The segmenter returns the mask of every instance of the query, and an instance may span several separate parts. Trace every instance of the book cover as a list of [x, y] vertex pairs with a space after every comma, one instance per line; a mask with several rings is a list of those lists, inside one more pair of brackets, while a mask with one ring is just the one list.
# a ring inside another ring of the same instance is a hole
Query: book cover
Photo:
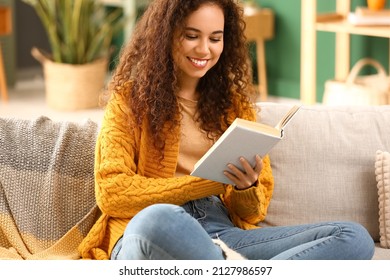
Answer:
[[348, 16], [348, 20], [352, 25], [361, 26], [379, 26], [384, 25], [382, 26], [390, 25], [390, 15], [385, 15], [387, 14], [381, 15], [364, 15], [356, 13], [351, 12]]
[[245, 120], [237, 118], [214, 144], [195, 165], [190, 175], [227, 184], [234, 184], [223, 174], [224, 170], [228, 170], [227, 164], [231, 163], [240, 169], [241, 165], [238, 159], [242, 156], [248, 160], [253, 167], [255, 163], [255, 157], [257, 154], [263, 157], [283, 138], [283, 130], [301, 106], [296, 105], [285, 115], [275, 127], [252, 121]]

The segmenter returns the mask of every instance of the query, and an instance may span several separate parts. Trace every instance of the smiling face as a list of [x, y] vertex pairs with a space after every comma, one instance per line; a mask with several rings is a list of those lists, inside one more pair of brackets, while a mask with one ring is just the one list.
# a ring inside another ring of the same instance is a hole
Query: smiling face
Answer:
[[191, 82], [197, 83], [218, 61], [223, 50], [224, 15], [222, 9], [217, 5], [208, 3], [203, 5], [197, 10], [187, 17], [183, 34], [178, 33], [174, 38], [173, 58], [179, 70], [179, 80], [181, 84]]

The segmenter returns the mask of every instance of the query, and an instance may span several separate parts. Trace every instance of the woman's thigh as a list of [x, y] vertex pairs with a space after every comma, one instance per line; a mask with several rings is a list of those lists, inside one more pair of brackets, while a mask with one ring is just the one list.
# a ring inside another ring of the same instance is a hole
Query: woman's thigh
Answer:
[[129, 223], [122, 238], [115, 247], [112, 253], [111, 259], [133, 259], [137, 260], [150, 259], [168, 260], [171, 259], [223, 259], [222, 251], [219, 247], [215, 245], [210, 237], [207, 233], [196, 220], [185, 212], [182, 207], [166, 204], [157, 204], [146, 208], [138, 213]]

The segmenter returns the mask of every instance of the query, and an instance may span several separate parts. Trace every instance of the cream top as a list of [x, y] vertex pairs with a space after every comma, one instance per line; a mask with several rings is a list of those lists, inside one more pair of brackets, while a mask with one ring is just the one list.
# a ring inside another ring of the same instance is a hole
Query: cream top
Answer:
[[187, 99], [180, 97], [178, 97], [179, 104], [181, 113], [181, 127], [180, 144], [178, 162], [176, 170], [176, 177], [187, 175], [189, 175], [193, 168], [196, 162], [206, 153], [213, 143], [213, 141], [207, 138], [206, 133], [200, 129], [199, 124], [196, 120], [197, 108], [197, 101]]

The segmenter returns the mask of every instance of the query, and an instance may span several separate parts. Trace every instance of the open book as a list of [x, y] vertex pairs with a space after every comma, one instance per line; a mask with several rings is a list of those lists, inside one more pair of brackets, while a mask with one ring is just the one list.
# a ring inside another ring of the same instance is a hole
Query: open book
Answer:
[[237, 118], [195, 165], [190, 175], [228, 184], [234, 184], [223, 174], [224, 170], [228, 170], [227, 164], [232, 163], [238, 168], [242, 167], [239, 161], [240, 156], [246, 158], [254, 167], [255, 163], [255, 158], [257, 154], [262, 157], [268, 153], [283, 137], [283, 131], [285, 127], [299, 109], [300, 105], [294, 105], [285, 115], [275, 127], [260, 123]]

